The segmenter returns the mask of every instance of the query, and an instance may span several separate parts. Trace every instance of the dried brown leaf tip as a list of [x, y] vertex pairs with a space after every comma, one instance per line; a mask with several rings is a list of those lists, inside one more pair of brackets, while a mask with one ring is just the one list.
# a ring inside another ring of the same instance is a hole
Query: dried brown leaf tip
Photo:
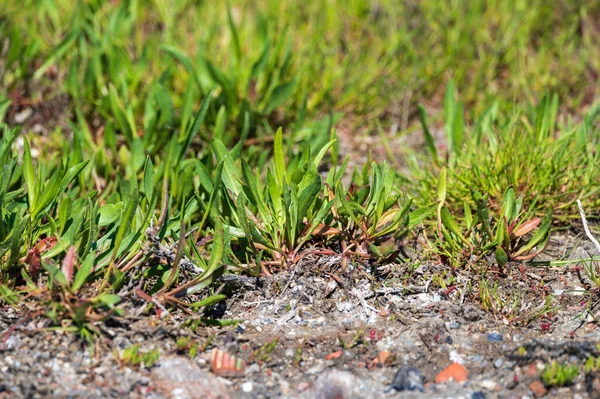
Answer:
[[246, 365], [244, 361], [226, 352], [219, 349], [214, 349], [211, 354], [211, 365], [213, 373], [218, 376], [227, 377], [239, 377], [244, 375]]

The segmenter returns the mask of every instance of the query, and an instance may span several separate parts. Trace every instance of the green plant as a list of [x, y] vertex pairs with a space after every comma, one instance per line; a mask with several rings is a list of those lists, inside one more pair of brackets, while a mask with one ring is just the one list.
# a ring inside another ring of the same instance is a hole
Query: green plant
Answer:
[[276, 133], [274, 145], [274, 159], [272, 164], [267, 170], [265, 182], [258, 171], [254, 172], [248, 164], [242, 161], [241, 166], [234, 163], [235, 156], [218, 141], [213, 144], [218, 159], [223, 162], [222, 184], [227, 193], [224, 197], [222, 213], [227, 223], [227, 227], [231, 234], [246, 245], [258, 257], [263, 250], [277, 263], [292, 261], [320, 224], [330, 213], [332, 202], [323, 197], [322, 179], [317, 170], [318, 166], [333, 142], [328, 143], [317, 155], [313, 156], [309, 147], [304, 148], [303, 155], [286, 165], [283, 146], [282, 132], [280, 128]]
[[575, 365], [560, 364], [553, 360], [550, 365], [546, 367], [541, 376], [544, 383], [547, 387], [555, 387], [570, 386], [580, 373], [579, 367]]
[[135, 367], [143, 365], [146, 368], [150, 368], [159, 360], [160, 356], [160, 351], [158, 348], [154, 348], [148, 351], [140, 351], [140, 344], [135, 344], [124, 348], [120, 354], [115, 353], [115, 356], [118, 360], [121, 366]]
[[502, 116], [496, 103], [479, 115], [474, 118], [471, 128], [464, 124], [463, 110], [454, 98], [454, 87], [451, 82], [448, 86], [445, 101], [445, 114], [446, 154], [439, 150], [440, 143], [435, 143], [425, 116], [425, 112], [421, 108], [421, 120], [428, 151], [423, 160], [415, 156], [408, 157], [412, 178], [420, 183], [413, 186], [419, 206], [429, 204], [437, 197], [436, 188], [443, 170], [446, 189], [445, 204], [453, 215], [463, 211], [465, 201], [472, 200], [474, 190], [488, 195], [490, 215], [496, 217], [506, 216], [509, 227], [513, 221], [508, 220], [506, 213], [506, 187], [512, 188], [514, 197], [529, 205], [530, 217], [543, 217], [548, 209], [552, 209], [555, 224], [566, 224], [578, 217], [574, 207], [576, 199], [581, 199], [586, 207], [593, 208], [598, 204], [595, 195], [597, 189], [592, 171], [599, 166], [600, 158], [594, 150], [598, 145], [598, 138], [593, 134], [599, 110], [597, 106], [590, 107], [580, 124], [558, 120], [558, 98], [554, 96], [544, 96], [536, 107], [530, 106], [525, 113], [519, 109]]
[[[590, 356], [586, 361], [583, 369], [585, 374], [591, 374], [600, 372], [600, 357], [595, 357]], [[600, 350], [600, 348], [597, 349]]]
[[345, 257], [346, 252], [355, 254], [362, 257], [372, 257], [376, 259], [389, 259], [394, 260], [402, 251], [402, 242], [411, 231], [432, 213], [434, 207], [430, 206], [415, 210], [411, 209], [412, 202], [404, 192], [398, 192], [396, 188], [397, 178], [394, 169], [384, 162], [380, 165], [372, 163], [370, 173], [365, 164], [361, 177], [354, 174], [352, 183], [349, 188], [344, 187], [341, 181], [347, 162], [338, 169], [329, 174], [327, 181], [328, 187], [334, 188], [329, 197], [335, 198], [335, 204], [333, 208], [333, 225], [343, 236], [342, 246]]
[[445, 205], [447, 194], [446, 169], [442, 168], [438, 183], [437, 234], [430, 248], [444, 260], [449, 262], [453, 267], [459, 267], [466, 264], [475, 265], [485, 256], [493, 251], [498, 265], [501, 269], [510, 261], [522, 261], [529, 260], [541, 253], [549, 241], [551, 220], [551, 212], [543, 218], [529, 218], [531, 213], [522, 211], [523, 197], [515, 198], [513, 188], [508, 188], [503, 197], [501, 214], [496, 217], [491, 216], [488, 197], [476, 191], [472, 192], [472, 199], [476, 207], [474, 213], [466, 200], [463, 204], [463, 219], [459, 222], [452, 215], [449, 209]]
[[274, 338], [266, 342], [252, 353], [250, 359], [254, 359], [260, 364], [269, 362], [273, 359], [271, 357], [272, 353], [278, 344], [280, 339]]
[[598, 259], [592, 259], [586, 260], [582, 260], [584, 270], [587, 276], [591, 281], [595, 287], [593, 288], [596, 292], [600, 291], [600, 262], [598, 262]]
[[[82, 158], [80, 135], [74, 137], [75, 150], [62, 160], [40, 163], [35, 167], [29, 142], [24, 138], [22, 162], [18, 162], [14, 144], [18, 132], [3, 126], [0, 154], [5, 166], [0, 173], [0, 255], [3, 261], [0, 270], [0, 291], [4, 300], [16, 306], [26, 301], [35, 300], [34, 309], [38, 308], [56, 325], [79, 333], [87, 339], [100, 331], [93, 324], [122, 313], [117, 304], [122, 300], [122, 296], [132, 294], [129, 287], [153, 275], [161, 275], [160, 284], [141, 284], [142, 288], [154, 289], [159, 293], [157, 303], [199, 309], [224, 299], [225, 295], [209, 295], [199, 299], [197, 292], [209, 286], [222, 272], [221, 262], [227, 238], [221, 232], [214, 240], [208, 261], [199, 252], [193, 253], [200, 273], [182, 283], [177, 280], [179, 261], [175, 260], [171, 268], [154, 265], [141, 274], [139, 265], [154, 259], [152, 247], [161, 243], [167, 234], [181, 239], [177, 254], [181, 260], [185, 251], [185, 224], [199, 207], [197, 201], [181, 202], [182, 211], [168, 219], [166, 212], [169, 201], [168, 189], [163, 192], [163, 203], [157, 211], [159, 193], [155, 190], [156, 174], [151, 159], [147, 157], [141, 175], [131, 173], [129, 180], [117, 173], [113, 194], [101, 196], [92, 188], [95, 180], [82, 177], [93, 173], [93, 164], [77, 161]], [[183, 305], [182, 298], [193, 293], [197, 300]], [[165, 177], [165, 183], [173, 179], [173, 173]], [[220, 231], [218, 220], [214, 231]]]
[[187, 351], [189, 356], [191, 359], [195, 358], [197, 354], [199, 349], [202, 350], [200, 346], [198, 341], [193, 340], [189, 337], [179, 337], [176, 342], [176, 347], [178, 352], [183, 352]]

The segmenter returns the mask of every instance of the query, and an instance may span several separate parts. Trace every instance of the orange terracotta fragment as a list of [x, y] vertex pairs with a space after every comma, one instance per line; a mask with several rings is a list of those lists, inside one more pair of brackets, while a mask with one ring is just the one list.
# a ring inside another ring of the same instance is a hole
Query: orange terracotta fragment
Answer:
[[391, 356], [390, 352], [386, 351], [381, 351], [378, 356], [377, 358], [378, 360], [382, 365], [385, 364], [386, 360]]
[[330, 353], [325, 356], [325, 360], [330, 360], [339, 359], [342, 355], [342, 350], [338, 350], [338, 351]]
[[462, 382], [468, 380], [468, 370], [462, 365], [458, 363], [454, 362], [436, 376], [435, 381], [438, 384], [447, 382], [451, 381], [458, 382]]
[[367, 365], [367, 368], [370, 369], [378, 365], [385, 366], [385, 362], [390, 358], [391, 354], [390, 352], [384, 350], [379, 353], [372, 361], [369, 361], [369, 359], [365, 357]]
[[530, 388], [533, 393], [535, 397], [539, 398], [544, 396], [546, 394], [547, 390], [544, 385], [540, 380], [537, 380], [530, 384]]

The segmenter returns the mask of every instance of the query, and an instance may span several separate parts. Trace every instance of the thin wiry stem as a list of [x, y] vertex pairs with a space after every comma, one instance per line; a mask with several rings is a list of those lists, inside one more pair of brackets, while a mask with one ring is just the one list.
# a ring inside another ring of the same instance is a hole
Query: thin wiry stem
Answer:
[[577, 202], [584, 229], [587, 236], [590, 240], [595, 246], [599, 253], [600, 251], [600, 244], [596, 238], [592, 235], [590, 230], [589, 229], [585, 214], [581, 204], [581, 200], [577, 200]]

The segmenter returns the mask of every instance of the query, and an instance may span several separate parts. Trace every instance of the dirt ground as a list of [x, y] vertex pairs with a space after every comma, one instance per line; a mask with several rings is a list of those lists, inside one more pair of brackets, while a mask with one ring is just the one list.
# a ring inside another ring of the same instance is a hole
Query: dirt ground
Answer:
[[[273, 279], [232, 278], [228, 284], [229, 300], [207, 311], [213, 316], [244, 321], [237, 325], [223, 328], [201, 326], [193, 329], [177, 312], [168, 317], [139, 316], [146, 304], [132, 297], [125, 316], [98, 325], [104, 334], [90, 347], [69, 333], [47, 330], [44, 320], [25, 318], [26, 312], [8, 308], [0, 308], [0, 398], [101, 398], [105, 397], [158, 398], [467, 398], [600, 397], [600, 375], [580, 373], [570, 387], [546, 389], [539, 379], [543, 369], [552, 360], [582, 366], [589, 357], [600, 357], [600, 329], [597, 325], [599, 294], [586, 287], [587, 282], [577, 265], [555, 268], [526, 266], [524, 276], [515, 264], [504, 276], [489, 277], [498, 284], [497, 294], [505, 305], [520, 297], [516, 310], [484, 310], [477, 290], [469, 290], [470, 273], [457, 273], [455, 290], [435, 288], [428, 276], [439, 266], [425, 262], [410, 271], [411, 265], [381, 265], [374, 271], [357, 264], [342, 273], [339, 256], [306, 258], [292, 270]], [[134, 366], [119, 360], [124, 349], [139, 343], [141, 352], [158, 348], [161, 356], [152, 366]], [[216, 376], [210, 359], [217, 349], [246, 362], [242, 368], [229, 370], [229, 375]], [[467, 381], [436, 383], [437, 374], [455, 362], [468, 370]], [[554, 258], [578, 241], [571, 237], [557, 236], [547, 257]], [[592, 249], [583, 242], [569, 256], [576, 258]], [[552, 310], [534, 318], [546, 305]], [[197, 347], [195, 357], [189, 350]]]

